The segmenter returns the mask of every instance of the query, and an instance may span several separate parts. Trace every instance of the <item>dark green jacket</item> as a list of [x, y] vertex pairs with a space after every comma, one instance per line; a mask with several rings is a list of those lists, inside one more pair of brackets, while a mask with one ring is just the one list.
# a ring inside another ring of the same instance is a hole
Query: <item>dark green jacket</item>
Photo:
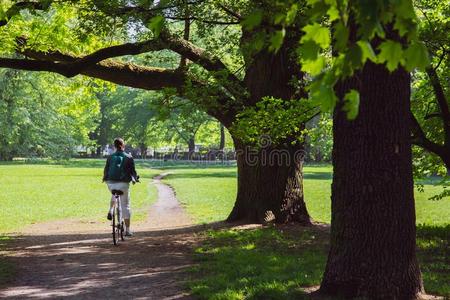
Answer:
[[108, 178], [108, 172], [110, 165], [112, 155], [113, 156], [122, 156], [124, 159], [124, 169], [125, 175], [123, 179], [119, 180], [121, 182], [129, 182], [133, 180], [137, 180], [138, 176], [135, 167], [134, 161], [131, 155], [122, 151], [116, 151], [116, 152], [109, 156], [108, 156], [104, 170], [103, 179], [105, 181], [110, 180], [112, 180]]

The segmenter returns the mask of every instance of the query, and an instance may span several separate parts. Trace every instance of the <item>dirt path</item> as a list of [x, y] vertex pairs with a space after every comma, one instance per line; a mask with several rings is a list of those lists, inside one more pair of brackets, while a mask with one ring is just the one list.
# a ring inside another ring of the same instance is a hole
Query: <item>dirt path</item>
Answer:
[[17, 279], [8, 286], [0, 291], [0, 298], [33, 299], [37, 298], [110, 299], [191, 299], [185, 291], [186, 268], [192, 265], [190, 254], [196, 241], [195, 233], [203, 229], [203, 226], [195, 226], [179, 204], [171, 188], [161, 183], [160, 179], [165, 175], [160, 175], [153, 180], [158, 190], [158, 201], [151, 207], [148, 220], [133, 227], [135, 235], [115, 248], [111, 243], [111, 235], [106, 222], [81, 223], [74, 220], [68, 220], [35, 225], [31, 226], [8, 248], [6, 253], [18, 268]]

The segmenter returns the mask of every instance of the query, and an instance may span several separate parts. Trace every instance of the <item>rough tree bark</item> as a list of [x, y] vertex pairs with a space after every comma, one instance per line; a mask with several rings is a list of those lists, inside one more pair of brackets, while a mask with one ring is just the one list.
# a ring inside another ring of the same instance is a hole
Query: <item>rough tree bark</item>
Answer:
[[304, 225], [310, 225], [310, 218], [304, 200], [302, 167], [304, 151], [302, 146], [291, 146], [281, 145], [274, 147], [270, 146], [257, 149], [244, 144], [235, 139], [235, 146], [237, 154], [238, 176], [238, 185], [236, 201], [232, 211], [227, 220], [230, 221], [242, 221], [252, 223], [262, 223], [270, 221], [274, 221], [278, 223], [297, 222]]
[[360, 91], [360, 108], [358, 117], [352, 121], [348, 120], [339, 105], [335, 111], [333, 130], [334, 135], [333, 166], [331, 240], [331, 247], [320, 291], [326, 294], [348, 298], [365, 297], [372, 299], [414, 299], [422, 289], [421, 276], [415, 252], [415, 212], [413, 192], [412, 166], [409, 113], [410, 103], [410, 75], [402, 68], [391, 73], [382, 65], [366, 63], [365, 67], [353, 77], [338, 85], [337, 94], [341, 100], [345, 92], [352, 88]]

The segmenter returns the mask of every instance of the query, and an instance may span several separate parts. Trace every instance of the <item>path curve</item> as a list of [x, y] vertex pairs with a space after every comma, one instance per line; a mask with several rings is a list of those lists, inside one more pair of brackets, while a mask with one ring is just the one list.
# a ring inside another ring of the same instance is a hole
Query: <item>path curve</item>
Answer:
[[134, 226], [135, 235], [115, 248], [111, 243], [111, 236], [106, 222], [81, 222], [74, 220], [57, 221], [30, 226], [6, 250], [6, 254], [18, 268], [17, 278], [6, 287], [0, 290], [0, 298], [17, 299], [55, 298], [74, 299], [192, 299], [184, 290], [187, 268], [193, 264], [190, 254], [196, 241], [195, 232], [202, 230], [202, 226], [192, 226], [192, 221], [178, 202], [172, 189], [160, 181], [167, 174], [161, 174], [154, 178], [153, 183], [158, 188], [158, 201], [151, 206], [147, 221]]

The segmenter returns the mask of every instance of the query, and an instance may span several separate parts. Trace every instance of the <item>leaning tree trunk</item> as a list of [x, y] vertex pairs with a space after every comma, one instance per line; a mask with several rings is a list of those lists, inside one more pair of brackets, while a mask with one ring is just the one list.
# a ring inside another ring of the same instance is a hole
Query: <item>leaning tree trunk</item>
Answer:
[[326, 294], [348, 298], [359, 297], [374, 299], [413, 299], [422, 289], [421, 276], [415, 252], [415, 212], [413, 192], [412, 163], [409, 116], [410, 86], [410, 75], [402, 68], [391, 73], [382, 65], [367, 63], [361, 72], [337, 87], [338, 96], [342, 99], [345, 92], [353, 88], [359, 90], [361, 102], [358, 117], [352, 121], [348, 120], [339, 105], [335, 111], [333, 128], [334, 138], [333, 161], [334, 172], [332, 190], [331, 246], [325, 271], [320, 290]]
[[271, 221], [278, 223], [297, 222], [306, 225], [310, 225], [310, 218], [304, 201], [302, 169], [302, 163], [304, 152], [302, 146], [281, 146], [256, 149], [243, 145], [240, 141], [235, 141], [237, 157], [238, 177], [238, 188], [236, 201], [234, 207], [227, 220], [231, 222], [236, 221], [242, 221], [252, 223], [263, 223]]

